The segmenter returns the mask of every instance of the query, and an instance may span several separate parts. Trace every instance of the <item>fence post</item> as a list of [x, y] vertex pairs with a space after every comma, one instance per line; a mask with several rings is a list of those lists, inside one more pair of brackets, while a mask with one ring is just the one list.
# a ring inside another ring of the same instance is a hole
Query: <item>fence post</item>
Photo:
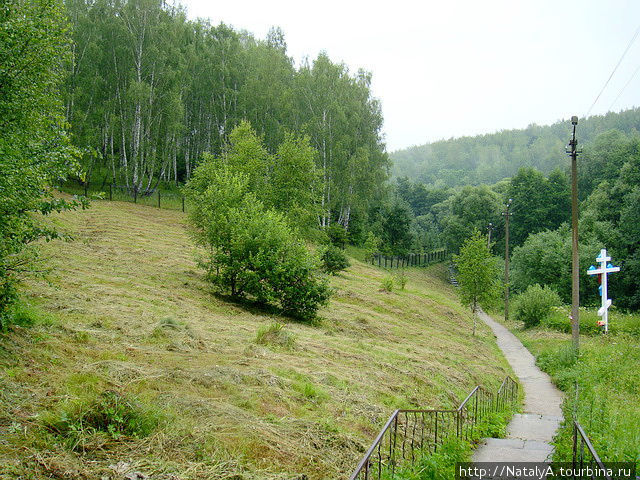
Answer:
[[184, 214], [185, 210], [185, 198], [183, 197], [181, 198], [182, 202], [182, 211]]
[[84, 196], [87, 197], [88, 193], [88, 181], [85, 181], [84, 184]]
[[114, 184], [110, 183], [109, 194], [109, 200], [112, 201], [112, 193], [113, 185]]
[[134, 185], [134, 203], [137, 203], [137, 185]]
[[159, 188], [158, 191], [158, 208], [161, 208], [161, 194]]

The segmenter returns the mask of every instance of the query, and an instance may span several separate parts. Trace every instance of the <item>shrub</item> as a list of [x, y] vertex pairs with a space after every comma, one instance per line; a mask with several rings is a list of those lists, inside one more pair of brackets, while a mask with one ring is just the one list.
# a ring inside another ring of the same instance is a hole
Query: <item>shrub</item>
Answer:
[[337, 247], [344, 248], [346, 244], [347, 240], [347, 232], [344, 227], [339, 224], [335, 223], [329, 226], [326, 230], [329, 240], [330, 244]]
[[522, 321], [527, 328], [535, 326], [551, 314], [552, 308], [561, 304], [561, 301], [557, 293], [552, 289], [548, 287], [541, 287], [538, 283], [528, 287], [526, 291], [517, 297], [514, 306], [514, 318], [519, 321]]
[[349, 261], [343, 249], [340, 248], [333, 245], [329, 245], [325, 248], [324, 248], [321, 255], [322, 267], [325, 272], [334, 275], [340, 271], [344, 270], [350, 266]]
[[394, 287], [394, 280], [392, 276], [387, 276], [382, 280], [381, 285], [381, 289], [384, 291], [388, 292], [392, 292], [392, 291]]
[[196, 170], [192, 179], [185, 188], [185, 194], [196, 206], [190, 216], [195, 240], [207, 250], [208, 256], [200, 260], [200, 265], [206, 269], [209, 280], [220, 289], [238, 297], [249, 296], [259, 302], [280, 306], [284, 313], [303, 319], [313, 318], [320, 307], [328, 302], [330, 291], [326, 279], [319, 277], [316, 261], [288, 224], [282, 213], [265, 207], [250, 191], [247, 178], [236, 173], [213, 158], [208, 157]]
[[408, 278], [404, 269], [403, 269], [396, 275], [396, 279], [395, 279], [400, 287], [401, 290], [404, 290], [408, 280]]
[[364, 244], [365, 254], [365, 261], [370, 261], [379, 250], [381, 243], [382, 243], [380, 238], [376, 236], [373, 232], [369, 232], [366, 239]]

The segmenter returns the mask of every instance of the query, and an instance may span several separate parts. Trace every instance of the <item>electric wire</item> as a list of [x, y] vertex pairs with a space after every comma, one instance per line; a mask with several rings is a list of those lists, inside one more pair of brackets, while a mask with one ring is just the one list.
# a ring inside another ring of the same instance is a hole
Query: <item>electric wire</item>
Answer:
[[640, 64], [635, 70], [627, 82], [624, 86], [620, 91], [615, 99], [611, 104], [608, 110], [611, 111], [613, 107], [618, 100], [629, 85], [634, 78], [640, 69]]
[[595, 105], [606, 88], [609, 82], [615, 73], [620, 64], [635, 41], [640, 33], [640, 26], [639, 26], [626, 48], [623, 53], [607, 80], [599, 93], [586, 114], [585, 117], [588, 117], [592, 110]]

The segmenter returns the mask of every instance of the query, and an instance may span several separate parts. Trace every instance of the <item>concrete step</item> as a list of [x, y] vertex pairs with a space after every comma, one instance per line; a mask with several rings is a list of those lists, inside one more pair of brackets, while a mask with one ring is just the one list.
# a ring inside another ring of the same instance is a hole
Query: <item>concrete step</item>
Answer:
[[553, 447], [547, 443], [531, 440], [526, 440], [511, 438], [504, 439], [486, 438], [481, 446], [475, 452], [473, 458], [473, 462], [542, 462], [548, 460], [553, 452]]
[[552, 441], [554, 435], [561, 421], [561, 417], [536, 414], [515, 414], [512, 419], [508, 427], [507, 434], [507, 438], [526, 440], [530, 440], [542, 442], [548, 442]]

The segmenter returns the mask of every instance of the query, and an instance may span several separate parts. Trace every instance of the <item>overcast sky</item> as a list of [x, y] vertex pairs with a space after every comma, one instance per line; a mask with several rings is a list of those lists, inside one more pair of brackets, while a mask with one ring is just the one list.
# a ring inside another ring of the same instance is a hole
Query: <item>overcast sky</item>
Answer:
[[[325, 0], [313, 2], [269, 0], [241, 1], [181, 0], [191, 18], [209, 18], [215, 24], [222, 22], [250, 32], [263, 39], [271, 26], [280, 26], [284, 31], [289, 54], [298, 64], [305, 55], [314, 58], [324, 49], [334, 62], [344, 62], [354, 72], [361, 67], [373, 73], [373, 94], [381, 100], [384, 117], [384, 134], [389, 151], [440, 139], [493, 132], [504, 129], [523, 128], [532, 123], [547, 124], [574, 115], [585, 116], [640, 24], [640, 0], [520, 0], [374, 1]], [[612, 103], [640, 65], [640, 41], [638, 37], [590, 114], [599, 114], [640, 105], [640, 72], [636, 75], [616, 103]]]

